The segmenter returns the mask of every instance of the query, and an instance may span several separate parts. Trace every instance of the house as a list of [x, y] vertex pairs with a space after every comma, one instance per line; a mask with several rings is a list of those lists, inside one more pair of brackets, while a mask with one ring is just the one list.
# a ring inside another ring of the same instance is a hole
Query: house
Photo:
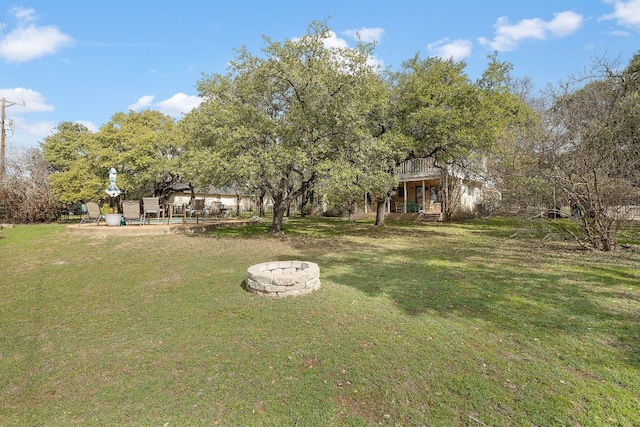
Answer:
[[465, 214], [476, 214], [486, 209], [487, 203], [493, 203], [499, 198], [499, 194], [496, 190], [492, 189], [490, 184], [467, 171], [458, 170], [451, 167], [444, 168], [437, 166], [433, 158], [420, 158], [403, 161], [397, 168], [398, 186], [396, 194], [389, 199], [387, 213], [420, 213], [424, 220], [442, 220], [442, 214], [447, 202], [450, 204], [450, 211]]
[[254, 211], [256, 207], [256, 201], [254, 196], [245, 194], [240, 191], [236, 191], [235, 187], [216, 187], [210, 186], [203, 189], [196, 188], [192, 196], [189, 185], [178, 185], [174, 186], [174, 190], [170, 196], [168, 202], [178, 206], [182, 205], [189, 206], [194, 195], [195, 199], [204, 200], [204, 208], [207, 212], [215, 215], [223, 213]]

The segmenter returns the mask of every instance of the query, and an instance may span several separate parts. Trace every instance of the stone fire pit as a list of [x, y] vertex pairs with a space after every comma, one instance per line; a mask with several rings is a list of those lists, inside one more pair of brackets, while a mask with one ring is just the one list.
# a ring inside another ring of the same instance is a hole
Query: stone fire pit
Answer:
[[304, 295], [320, 288], [319, 269], [318, 265], [312, 262], [300, 261], [279, 261], [259, 264], [249, 267], [247, 271], [246, 290], [263, 296], [280, 297]]

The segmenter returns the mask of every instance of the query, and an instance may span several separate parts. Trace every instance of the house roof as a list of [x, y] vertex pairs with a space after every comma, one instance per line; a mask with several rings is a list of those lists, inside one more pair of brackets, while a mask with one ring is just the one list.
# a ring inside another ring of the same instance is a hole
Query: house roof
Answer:
[[[221, 187], [209, 186], [205, 188], [194, 188], [194, 193], [198, 194], [217, 195], [229, 195], [236, 196], [236, 190], [234, 186]], [[173, 186], [175, 192], [190, 193], [190, 188], [188, 184], [179, 183]], [[238, 192], [241, 196], [245, 194], [242, 192]]]
[[188, 184], [180, 183], [179, 183], [172, 186], [174, 192], [185, 192], [190, 191], [190, 188]]

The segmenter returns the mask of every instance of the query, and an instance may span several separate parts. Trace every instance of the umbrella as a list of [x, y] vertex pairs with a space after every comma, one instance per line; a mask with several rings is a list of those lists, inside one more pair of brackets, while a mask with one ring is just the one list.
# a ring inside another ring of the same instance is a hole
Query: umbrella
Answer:
[[111, 168], [109, 172], [109, 180], [110, 184], [108, 188], [105, 190], [108, 195], [113, 198], [113, 197], [117, 197], [121, 192], [117, 186], [116, 184], [116, 180], [117, 172], [115, 168]]
[[117, 187], [116, 182], [117, 171], [112, 167], [109, 172], [109, 179], [110, 185], [105, 191], [110, 197], [110, 204], [115, 213], [115, 209], [113, 205], [113, 198], [119, 196], [121, 192], [119, 188]]

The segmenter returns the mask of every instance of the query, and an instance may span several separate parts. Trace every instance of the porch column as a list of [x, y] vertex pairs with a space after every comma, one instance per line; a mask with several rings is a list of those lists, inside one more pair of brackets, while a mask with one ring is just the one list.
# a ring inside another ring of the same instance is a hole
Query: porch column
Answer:
[[407, 185], [405, 181], [403, 184], [404, 191], [404, 195], [403, 212], [401, 213], [407, 213]]
[[423, 206], [422, 211], [425, 212], [426, 212], [426, 194], [425, 190], [426, 190], [425, 180], [422, 180], [422, 194], [423, 198], [422, 203], [423, 201]]
[[364, 195], [364, 213], [366, 214], [368, 213], [367, 198], [367, 193], [365, 190]]

